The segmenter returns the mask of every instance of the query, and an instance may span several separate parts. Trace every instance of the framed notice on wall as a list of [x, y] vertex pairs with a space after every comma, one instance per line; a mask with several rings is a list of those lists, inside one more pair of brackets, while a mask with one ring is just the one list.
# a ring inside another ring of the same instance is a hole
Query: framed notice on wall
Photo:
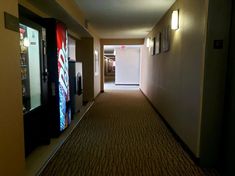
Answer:
[[169, 33], [170, 27], [168, 26], [164, 28], [162, 32], [162, 38], [161, 36], [162, 40], [162, 51], [165, 52], [169, 51], [170, 47], [170, 36], [169, 35], [170, 31]]
[[161, 33], [158, 33], [155, 38], [154, 45], [154, 54], [156, 55], [160, 53], [161, 51], [161, 44], [160, 46], [161, 42]]
[[154, 51], [155, 53], [154, 49], [155, 45], [154, 47], [155, 42], [155, 38], [150, 38], [150, 42], [149, 51], [151, 55], [154, 55]]
[[95, 75], [99, 75], [99, 54], [97, 50], [95, 50], [94, 55], [95, 71]]

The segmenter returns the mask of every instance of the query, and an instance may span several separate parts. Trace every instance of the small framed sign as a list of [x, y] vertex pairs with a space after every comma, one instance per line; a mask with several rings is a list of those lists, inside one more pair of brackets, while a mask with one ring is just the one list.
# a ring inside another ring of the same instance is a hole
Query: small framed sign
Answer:
[[170, 40], [169, 33], [170, 27], [168, 26], [164, 28], [162, 32], [162, 51], [165, 52], [169, 51], [170, 47]]
[[4, 12], [4, 18], [5, 28], [9, 30], [16, 31], [14, 32], [19, 32], [19, 22], [18, 18], [6, 12]]
[[154, 53], [155, 55], [160, 54], [161, 50], [161, 33], [158, 33], [155, 38], [154, 45]]

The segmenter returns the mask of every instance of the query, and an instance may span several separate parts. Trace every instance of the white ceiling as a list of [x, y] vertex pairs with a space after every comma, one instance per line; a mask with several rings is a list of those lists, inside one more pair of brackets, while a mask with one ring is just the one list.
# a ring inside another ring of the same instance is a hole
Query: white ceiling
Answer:
[[165, 13], [176, 0], [74, 0], [85, 15], [86, 18], [89, 22], [97, 31], [101, 38], [142, 38], [146, 36]]

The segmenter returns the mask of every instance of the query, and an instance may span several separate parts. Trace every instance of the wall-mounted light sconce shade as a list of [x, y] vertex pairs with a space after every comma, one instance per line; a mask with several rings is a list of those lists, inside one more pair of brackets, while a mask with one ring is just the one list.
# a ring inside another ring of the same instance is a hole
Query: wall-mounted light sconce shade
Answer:
[[172, 13], [171, 25], [171, 29], [174, 30], [180, 29], [179, 28], [179, 10], [174, 10]]
[[149, 47], [150, 47], [150, 38], [147, 38], [146, 46]]

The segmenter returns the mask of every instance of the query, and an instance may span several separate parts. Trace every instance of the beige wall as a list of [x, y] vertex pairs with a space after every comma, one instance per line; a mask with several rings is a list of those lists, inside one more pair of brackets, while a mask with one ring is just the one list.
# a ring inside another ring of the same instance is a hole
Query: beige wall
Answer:
[[144, 39], [101, 39], [100, 42], [104, 45], [143, 45], [144, 43]]
[[146, 47], [143, 47], [142, 53], [141, 72], [141, 88], [144, 93], [163, 116], [173, 129], [192, 151], [196, 157], [200, 157], [200, 135], [201, 113], [202, 100], [203, 76], [204, 58], [207, 10], [208, 9], [206, 1], [202, 0], [177, 0], [176, 2], [162, 19], [155, 27], [148, 37], [154, 37], [157, 33], [162, 31], [165, 27], [170, 25], [171, 21], [171, 16], [172, 10], [179, 9], [180, 27], [177, 31], [170, 31], [170, 51], [153, 56], [152, 56]]
[[95, 38], [81, 38], [81, 39], [77, 41], [77, 61], [79, 61], [83, 63], [83, 100], [86, 101], [92, 101], [100, 92], [100, 69], [98, 75], [95, 75], [95, 58], [94, 51], [97, 50], [99, 55], [99, 65], [100, 63], [100, 46], [99, 39]]
[[77, 51], [77, 61], [81, 61], [83, 64], [83, 100], [86, 101], [90, 101], [94, 99], [94, 39], [92, 38], [81, 38], [81, 40], [78, 40]]
[[20, 63], [19, 59], [20, 55], [19, 46], [19, 33], [8, 30], [4, 28], [4, 17], [3, 12], [5, 11], [15, 16], [18, 16], [18, 1], [14, 0], [2, 0], [0, 7], [0, 36], [1, 40], [0, 45], [0, 80], [1, 84], [0, 89], [0, 133], [0, 175], [7, 176], [22, 176], [24, 171], [24, 165], [25, 163], [24, 158], [23, 125], [22, 102], [21, 86]]

